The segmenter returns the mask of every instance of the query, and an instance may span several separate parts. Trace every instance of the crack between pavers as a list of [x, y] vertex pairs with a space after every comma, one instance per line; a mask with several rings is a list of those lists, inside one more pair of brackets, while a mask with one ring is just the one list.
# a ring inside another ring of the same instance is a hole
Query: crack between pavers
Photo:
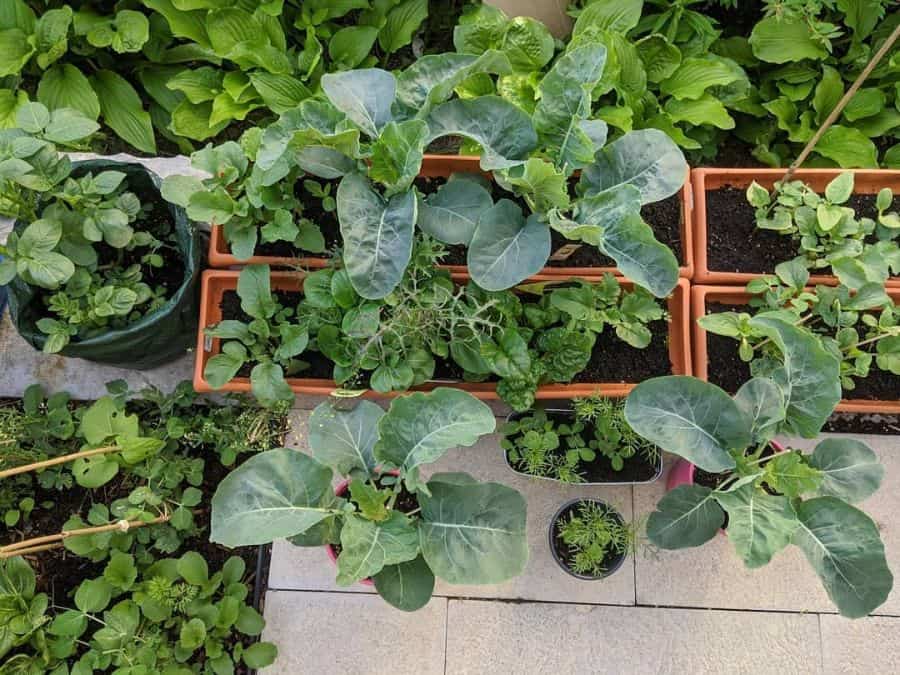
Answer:
[[449, 622], [450, 598], [444, 598], [445, 604], [445, 623], [444, 646], [444, 662], [443, 671], [444, 675], [447, 675], [447, 665], [448, 643]]

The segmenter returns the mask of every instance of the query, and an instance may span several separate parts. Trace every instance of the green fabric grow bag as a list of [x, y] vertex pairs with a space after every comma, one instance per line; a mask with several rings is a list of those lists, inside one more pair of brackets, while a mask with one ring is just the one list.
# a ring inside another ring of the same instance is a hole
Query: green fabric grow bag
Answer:
[[[154, 368], [178, 358], [195, 345], [199, 311], [200, 244], [198, 234], [182, 208], [172, 204], [167, 205], [174, 222], [177, 246], [184, 269], [181, 283], [174, 295], [157, 311], [120, 330], [114, 330], [82, 340], [74, 339], [59, 353], [64, 356], [78, 358], [128, 369], [144, 370]], [[41, 289], [34, 289], [17, 277], [9, 286], [9, 302], [11, 319], [21, 336], [37, 350], [42, 350], [46, 337], [36, 326], [36, 322], [46, 315], [40, 297]], [[99, 159], [74, 162], [73, 175], [111, 170], [127, 173], [129, 186], [144, 200], [149, 193], [161, 200], [159, 177], [141, 164]], [[28, 223], [17, 221], [14, 230], [20, 232]]]

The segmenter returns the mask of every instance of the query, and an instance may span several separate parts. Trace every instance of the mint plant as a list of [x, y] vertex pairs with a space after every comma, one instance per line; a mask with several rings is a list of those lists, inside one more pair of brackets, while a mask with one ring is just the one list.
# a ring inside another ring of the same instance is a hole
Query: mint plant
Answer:
[[[439, 388], [427, 394], [415, 393], [393, 400], [388, 411], [363, 399], [351, 410], [329, 401], [318, 405], [309, 420], [311, 455], [289, 449], [272, 450], [251, 458], [222, 481], [212, 501], [212, 541], [229, 546], [260, 544], [283, 538], [302, 546], [341, 545], [337, 563], [337, 583], [345, 587], [371, 576], [379, 595], [392, 605], [407, 612], [419, 609], [430, 600], [436, 576], [457, 584], [498, 584], [523, 572], [528, 556], [525, 530], [526, 504], [519, 492], [495, 482], [478, 482], [466, 473], [438, 473], [425, 480], [419, 472], [454, 446], [471, 446], [496, 427], [491, 409], [464, 391]], [[349, 479], [349, 496], [336, 496], [331, 485], [335, 473]], [[270, 517], [276, 507], [281, 516]]]
[[[301, 174], [300, 169], [261, 171], [255, 161], [262, 129], [250, 129], [242, 136], [240, 143], [229, 141], [219, 146], [209, 146], [191, 155], [191, 166], [211, 176], [203, 179], [193, 176], [169, 176], [163, 181], [162, 192], [165, 199], [184, 207], [191, 220], [223, 226], [224, 236], [237, 260], [250, 259], [259, 244], [286, 241], [299, 250], [314, 253], [324, 253], [325, 241], [318, 224], [303, 216], [304, 204], [295, 194], [295, 186]], [[329, 196], [308, 191], [312, 198], [323, 200]]]
[[786, 363], [769, 377], [755, 377], [744, 384], [733, 398], [716, 386], [690, 377], [661, 377], [642, 382], [628, 396], [624, 416], [634, 430], [664, 450], [678, 455], [706, 472], [728, 474], [715, 490], [698, 484], [682, 484], [664, 495], [647, 521], [649, 541], [663, 549], [676, 549], [698, 546], [714, 538], [727, 517], [728, 539], [748, 568], [762, 567], [790, 544], [800, 548], [842, 616], [853, 618], [868, 615], [888, 598], [893, 582], [876, 523], [853, 505], [876, 492], [884, 472], [874, 452], [862, 442], [848, 438], [830, 438], [819, 443], [811, 454], [788, 448], [784, 452], [766, 453], [775, 434], [798, 434], [814, 438], [840, 399], [838, 360], [801, 329], [774, 318], [757, 317], [752, 320], [785, 350]]
[[855, 174], [845, 171], [830, 182], [821, 196], [801, 181], [791, 181], [786, 184], [777, 183], [771, 194], [754, 181], [747, 190], [747, 199], [756, 209], [757, 227], [789, 236], [797, 243], [800, 251], [799, 259], [814, 271], [831, 269], [843, 285], [856, 291], [866, 284], [885, 282], [891, 274], [900, 274], [900, 244], [896, 241], [900, 233], [900, 215], [889, 211], [894, 197], [889, 188], [881, 189], [876, 198], [877, 219], [858, 217], [852, 208], [844, 206], [853, 194]]
[[840, 383], [845, 391], [855, 390], [856, 380], [868, 377], [873, 367], [900, 376], [900, 311], [885, 290], [882, 282], [866, 282], [854, 292], [842, 284], [836, 287], [820, 285], [811, 290], [806, 289], [809, 273], [802, 261], [796, 260], [776, 265], [776, 274], [751, 281], [746, 290], [753, 294], [750, 303], [754, 313], [726, 312], [707, 315], [698, 319], [699, 324], [709, 332], [733, 338], [739, 342], [738, 352], [741, 359], [750, 363], [753, 372], [764, 374], [781, 367], [784, 357], [782, 347], [770, 339], [769, 329], [754, 319], [770, 317], [791, 323], [840, 361]]

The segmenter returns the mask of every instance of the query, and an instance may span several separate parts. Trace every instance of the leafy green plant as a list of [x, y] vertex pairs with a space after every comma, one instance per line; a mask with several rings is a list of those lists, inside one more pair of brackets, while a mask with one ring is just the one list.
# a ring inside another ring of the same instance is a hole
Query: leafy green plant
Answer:
[[854, 173], [844, 172], [829, 182], [822, 197], [801, 181], [776, 184], [772, 194], [754, 181], [747, 190], [747, 199], [756, 209], [757, 227], [789, 236], [798, 244], [801, 253], [800, 260], [813, 270], [831, 269], [843, 284], [854, 291], [869, 283], [884, 283], [891, 274], [900, 274], [900, 245], [896, 242], [900, 232], [900, 215], [889, 210], [893, 201], [893, 192], [888, 188], [881, 189], [876, 198], [877, 220], [858, 216], [852, 207], [844, 206], [854, 193]]
[[[415, 393], [393, 400], [387, 413], [374, 403], [362, 399], [351, 411], [329, 401], [317, 406], [309, 420], [311, 456], [288, 448], [258, 454], [236, 469], [220, 484], [212, 503], [212, 540], [230, 546], [266, 543], [283, 537], [300, 546], [341, 545], [337, 563], [337, 583], [345, 587], [371, 576], [380, 595], [393, 606], [409, 611], [423, 607], [431, 598], [435, 575], [451, 583], [474, 584], [499, 583], [520, 574], [528, 558], [525, 530], [526, 504], [519, 492], [498, 483], [480, 483], [466, 473], [436, 473], [426, 481], [419, 472], [454, 446], [471, 446], [496, 427], [491, 409], [464, 391], [439, 388], [427, 394]], [[331, 488], [334, 472], [349, 479], [349, 496], [336, 496]], [[272, 519], [270, 510], [277, 507], [282, 515]]]
[[625, 555], [635, 547], [635, 533], [632, 527], [623, 521], [616, 511], [604, 503], [592, 500], [582, 500], [568, 515], [568, 519], [556, 521], [553, 525], [558, 541], [568, 549], [568, 558], [565, 563], [577, 574], [599, 578], [606, 575], [609, 559]]
[[[420, 227], [444, 242], [468, 244], [468, 267], [475, 281], [488, 290], [507, 288], [542, 269], [550, 253], [550, 227], [572, 240], [595, 246], [614, 260], [625, 275], [664, 298], [677, 283], [678, 265], [673, 253], [656, 240], [650, 227], [640, 218], [641, 206], [672, 196], [682, 187], [688, 168], [679, 148], [659, 130], [647, 128], [625, 134], [607, 145], [608, 123], [592, 112], [592, 94], [603, 83], [611, 50], [596, 34], [576, 36], [544, 75], [535, 79], [533, 103], [522, 105], [529, 113], [538, 141], [528, 160], [493, 172], [498, 184], [525, 202], [531, 212], [526, 218], [512, 200], [493, 205], [484, 190], [471, 184], [449, 183], [441, 189], [449, 194], [433, 196], [441, 208], [421, 211]], [[463, 48], [477, 53], [484, 52], [479, 31], [474, 33], [480, 40], [468, 37], [463, 25], [458, 28]], [[478, 224], [466, 239], [458, 222], [467, 218]], [[477, 15], [493, 16], [498, 10], [480, 7]], [[454, 212], [455, 220], [446, 216], [446, 210]], [[582, 172], [576, 184], [575, 171]], [[483, 30], [492, 30], [489, 22]]]
[[787, 362], [784, 346], [771, 339], [770, 320], [777, 320], [789, 323], [839, 361], [840, 381], [844, 390], [849, 391], [855, 388], [854, 378], [867, 378], [872, 367], [900, 376], [900, 312], [885, 291], [882, 283], [866, 282], [853, 293], [844, 285], [833, 287], [819, 285], [810, 291], [805, 288], [809, 275], [802, 261], [796, 260], [776, 266], [776, 275], [763, 277], [750, 282], [746, 289], [755, 296], [750, 301], [754, 311], [752, 316], [745, 312], [728, 312], [712, 314], [699, 318], [698, 322], [707, 331], [739, 340], [739, 358], [750, 363], [753, 373], [766, 374], [780, 369]]
[[625, 460], [640, 455], [651, 465], [657, 465], [660, 460], [660, 452], [658, 447], [644, 439], [631, 428], [624, 416], [624, 400], [608, 398], [595, 394], [590, 396], [574, 398], [572, 402], [577, 421], [592, 426], [594, 438], [588, 443], [590, 448], [609, 459], [612, 467], [615, 471], [622, 471]]
[[502, 428], [501, 447], [506, 451], [509, 461], [517, 468], [530, 475], [553, 478], [568, 483], [584, 482], [580, 463], [594, 461], [596, 454], [584, 439], [585, 423], [579, 420], [570, 423], [557, 423], [549, 417], [544, 409], [540, 408], [517, 419], [511, 419]]
[[[294, 189], [301, 172], [297, 167], [282, 175], [274, 175], [270, 172], [261, 171], [255, 161], [262, 129], [254, 129], [246, 131], [239, 142], [229, 141], [219, 146], [209, 146], [191, 155], [191, 167], [211, 176], [203, 179], [193, 176], [169, 176], [163, 181], [162, 194], [169, 201], [184, 207], [191, 220], [223, 226], [224, 236], [236, 258], [240, 260], [250, 259], [259, 243], [286, 241], [299, 250], [314, 253], [324, 253], [325, 241], [318, 224], [303, 216], [304, 202], [296, 196]], [[323, 201], [330, 197], [319, 188], [320, 196], [310, 192], [311, 197]]]
[[815, 437], [840, 398], [837, 358], [796, 327], [774, 318], [757, 317], [752, 320], [786, 351], [786, 363], [770, 377], [755, 377], [744, 384], [733, 399], [717, 386], [689, 377], [658, 377], [639, 384], [627, 398], [625, 417], [634, 430], [666, 451], [679, 455], [706, 472], [728, 474], [715, 490], [698, 484], [682, 484], [664, 495], [649, 518], [646, 529], [651, 542], [663, 549], [676, 549], [698, 546], [714, 538], [727, 518], [728, 538], [747, 567], [758, 569], [791, 543], [803, 552], [841, 614], [850, 618], [866, 616], [886, 600], [893, 584], [877, 526], [866, 514], [851, 505], [875, 493], [884, 473], [874, 452], [863, 443], [849, 438], [830, 438], [819, 443], [810, 455], [795, 449], [766, 453], [773, 436], [784, 433]]
[[19, 277], [25, 283], [49, 292], [42, 296], [51, 316], [37, 320], [37, 328], [48, 336], [43, 348], [46, 353], [60, 352], [72, 339], [82, 339], [125, 326], [157, 310], [166, 302], [168, 290], [162, 285], [151, 286], [145, 279], [152, 270], [165, 266], [165, 250], [173, 245], [172, 223], [148, 222], [151, 206], [142, 204], [130, 187], [125, 173], [113, 170], [78, 175], [68, 157], [57, 152], [51, 139], [62, 136], [72, 141], [90, 133], [96, 125], [68, 108], [51, 113], [40, 103], [29, 103], [18, 111], [19, 128], [0, 131], [0, 162], [5, 169], [0, 180], [0, 213], [19, 219], [27, 225], [19, 232], [12, 232], [4, 245], [0, 245], [0, 285]]
[[[396, 76], [377, 67], [325, 75], [321, 82], [327, 101], [309, 100], [285, 114], [264, 132], [257, 156], [257, 167], [281, 175], [295, 165], [314, 176], [331, 180], [341, 178], [335, 199], [343, 242], [344, 263], [356, 293], [367, 299], [382, 299], [398, 286], [411, 257], [419, 207], [413, 181], [418, 174], [427, 145], [444, 136], [459, 136], [475, 140], [484, 150], [480, 167], [487, 171], [520, 164], [538, 140], [527, 115], [510, 103], [496, 96], [451, 99], [455, 85], [476, 74], [509, 72], [509, 60], [500, 52], [490, 51], [481, 56], [446, 54], [425, 56]], [[505, 218], [512, 204], [500, 202], [497, 214]]]
[[71, 666], [78, 672], [128, 668], [137, 668], [152, 672], [170, 672], [178, 668], [193, 672], [232, 672], [238, 662], [254, 669], [272, 665], [278, 652], [274, 644], [247, 640], [259, 635], [266, 624], [258, 612], [244, 602], [249, 589], [243, 582], [246, 564], [236, 556], [226, 561], [222, 568], [211, 575], [206, 561], [199, 553], [189, 552], [177, 559], [161, 559], [142, 569], [133, 556], [118, 551], [111, 557], [100, 577], [83, 581], [74, 592], [74, 608], [55, 607], [48, 613], [48, 595], [34, 593], [36, 580], [33, 572], [23, 557], [0, 561], [0, 596], [14, 615], [0, 627], [0, 657], [14, 650], [4, 667], [13, 672], [48, 672]]

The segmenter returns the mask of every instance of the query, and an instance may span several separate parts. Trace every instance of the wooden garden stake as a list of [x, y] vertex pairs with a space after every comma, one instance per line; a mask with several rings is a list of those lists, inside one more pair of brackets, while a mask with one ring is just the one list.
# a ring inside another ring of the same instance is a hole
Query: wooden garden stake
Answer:
[[122, 449], [118, 446], [105, 446], [107, 447], [98, 448], [65, 455], [35, 463], [12, 468], [0, 472], [0, 479], [20, 474], [39, 470], [79, 459], [112, 452]]

